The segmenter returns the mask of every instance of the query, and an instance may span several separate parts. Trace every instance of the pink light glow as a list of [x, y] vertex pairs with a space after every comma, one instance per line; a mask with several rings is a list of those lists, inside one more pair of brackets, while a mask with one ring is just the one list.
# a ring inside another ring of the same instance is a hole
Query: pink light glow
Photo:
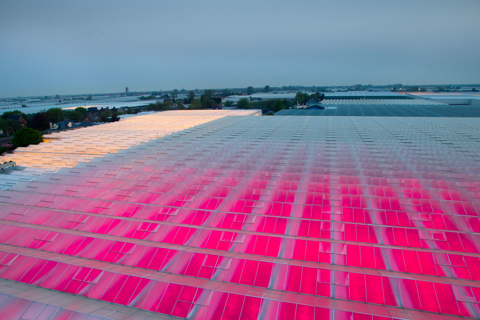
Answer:
[[[229, 117], [203, 124], [199, 131], [177, 138], [157, 139], [109, 156], [41, 176], [37, 181], [19, 183], [0, 194], [0, 278], [138, 309], [189, 319], [414, 319], [421, 316], [434, 320], [447, 316], [480, 317], [480, 200], [480, 181], [474, 173], [480, 172], [476, 160], [455, 148], [427, 139], [420, 133], [414, 149], [396, 138], [396, 132], [403, 132], [404, 120], [355, 121], [335, 118], [336, 144], [325, 143], [321, 138], [326, 131], [326, 120], [312, 119], [307, 128], [316, 139], [291, 142], [288, 137], [298, 130], [298, 120], [283, 124], [286, 135], [267, 141], [256, 141], [262, 133], [281, 124], [280, 120], [257, 117]], [[448, 124], [447, 120], [406, 121], [419, 130], [428, 126], [439, 135]], [[362, 141], [356, 130], [367, 125], [375, 145]], [[9, 298], [0, 305], [0, 312], [13, 312]], [[235, 132], [244, 136], [232, 143], [226, 138]], [[245, 130], [247, 123], [260, 132], [248, 135]], [[461, 146], [464, 136], [458, 134], [455, 141]], [[469, 146], [470, 153], [478, 150]]]

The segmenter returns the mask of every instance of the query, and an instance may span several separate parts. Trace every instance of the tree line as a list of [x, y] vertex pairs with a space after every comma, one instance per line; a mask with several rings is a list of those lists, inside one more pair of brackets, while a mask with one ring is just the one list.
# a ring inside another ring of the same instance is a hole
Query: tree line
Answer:
[[28, 115], [18, 110], [4, 112], [0, 120], [0, 127], [5, 131], [13, 130], [14, 131], [18, 130], [21, 126], [19, 122], [7, 118], [10, 116], [20, 116], [27, 122], [27, 126], [40, 131], [49, 129], [49, 122], [56, 123], [60, 121], [66, 120], [74, 122], [81, 122], [87, 113], [86, 109], [82, 107], [79, 107], [73, 110], [66, 110], [59, 108], [53, 108], [33, 114]]
[[213, 97], [213, 90], [205, 90], [203, 94], [200, 97], [200, 99], [195, 99], [195, 95], [194, 91], [189, 91], [189, 98], [184, 100], [178, 99], [174, 104], [173, 100], [162, 102], [158, 101], [155, 103], [148, 104], [145, 109], [149, 111], [159, 111], [176, 110], [180, 110], [185, 109], [185, 104], [188, 105], [187, 109], [195, 110], [200, 109], [215, 109], [219, 107], [219, 102], [220, 98]]
[[237, 108], [242, 109], [255, 109], [270, 110], [274, 112], [277, 112], [283, 109], [287, 109], [293, 106], [298, 103], [305, 103], [310, 100], [315, 100], [319, 99], [319, 93], [309, 94], [298, 91], [296, 95], [294, 100], [280, 99], [275, 99], [255, 101], [251, 101], [247, 98], [243, 98], [239, 100], [237, 104]]
[[287, 109], [293, 106], [295, 102], [285, 99], [275, 99], [255, 101], [250, 101], [246, 98], [241, 98], [237, 104], [237, 108], [242, 109], [255, 109], [270, 110], [274, 112], [277, 112], [283, 109]]
[[[40, 132], [50, 128], [50, 123], [56, 123], [63, 121], [81, 122], [88, 113], [87, 109], [82, 107], [78, 107], [73, 110], [57, 108], [53, 108], [33, 114], [26, 114], [18, 110], [4, 112], [0, 118], [0, 128], [7, 135], [13, 134], [12, 144], [16, 147], [24, 147], [30, 144], [37, 144], [43, 141], [42, 136]], [[119, 120], [118, 115], [123, 113], [106, 109], [101, 112], [100, 117], [100, 121], [104, 122], [115, 121]], [[27, 124], [27, 127], [22, 128], [22, 124], [18, 121], [11, 119], [12, 116], [21, 116]], [[128, 113], [136, 113], [139, 111], [135, 108], [129, 108]], [[0, 150], [0, 154], [6, 150]]]
[[[57, 123], [61, 121], [81, 122], [88, 113], [87, 109], [83, 107], [78, 107], [74, 109], [69, 109], [53, 108], [33, 114], [26, 114], [18, 110], [4, 112], [0, 119], [0, 128], [5, 132], [14, 131], [18, 130], [21, 126], [19, 122], [7, 118], [10, 116], [20, 116], [27, 122], [27, 126], [40, 131], [49, 129], [50, 125], [49, 123]], [[100, 121], [105, 122], [114, 121], [118, 121], [118, 115], [124, 114], [120, 111], [106, 109], [100, 112]], [[137, 113], [136, 108], [128, 108], [127, 113]]]

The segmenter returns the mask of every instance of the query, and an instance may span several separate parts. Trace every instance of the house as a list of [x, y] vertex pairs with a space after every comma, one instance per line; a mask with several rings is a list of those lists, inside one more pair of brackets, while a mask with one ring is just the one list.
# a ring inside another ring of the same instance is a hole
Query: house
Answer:
[[306, 103], [306, 108], [304, 109], [314, 109], [321, 110], [325, 109], [325, 106], [321, 105], [322, 104], [318, 101], [311, 100]]
[[13, 121], [19, 122], [22, 128], [27, 127], [27, 123], [23, 118], [22, 116], [18, 115], [14, 116], [7, 116], [6, 119], [11, 120], [15, 120]]
[[86, 115], [81, 121], [83, 123], [89, 123], [87, 122], [93, 123], [94, 121], [88, 116], [90, 115]]
[[321, 104], [321, 102], [324, 98], [324, 97], [323, 93], [320, 99], [312, 99], [307, 102], [307, 103], [299, 105], [296, 106], [297, 109], [311, 109], [324, 110], [325, 108], [325, 106]]
[[103, 107], [100, 111], [97, 107], [91, 107], [86, 110], [88, 111], [86, 117], [91, 120], [89, 121], [84, 118], [81, 122], [92, 122], [99, 121], [100, 119], [101, 114], [103, 111]]
[[18, 127], [17, 125], [12, 125], [7, 128], [6, 127], [5, 133], [2, 129], [0, 133], [4, 133], [8, 135], [13, 134], [19, 129], [28, 127], [27, 126], [27, 123], [23, 117], [19, 115], [16, 115], [12, 116], [8, 116], [3, 119], [8, 120], [18, 123]]
[[314, 109], [321, 110], [325, 109], [325, 106], [321, 104], [322, 103], [315, 101], [311, 100], [304, 104], [296, 105], [295, 108], [298, 109]]
[[55, 132], [67, 130], [75, 129], [84, 127], [93, 126], [93, 122], [83, 122], [83, 119], [81, 123], [74, 123], [70, 121], [61, 121], [51, 126], [53, 127], [48, 130], [51, 132]]

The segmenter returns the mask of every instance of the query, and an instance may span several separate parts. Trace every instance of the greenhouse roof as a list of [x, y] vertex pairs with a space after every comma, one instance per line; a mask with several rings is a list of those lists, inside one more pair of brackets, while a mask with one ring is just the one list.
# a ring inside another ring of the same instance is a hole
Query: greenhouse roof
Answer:
[[479, 317], [480, 289], [480, 118], [382, 117], [261, 117], [250, 111], [188, 111], [181, 114], [173, 112], [130, 118], [116, 123], [56, 134], [50, 142], [24, 149], [12, 156], [25, 169], [17, 173], [37, 172], [37, 176], [13, 182], [9, 190], [0, 191], [0, 315], [6, 319], [52, 319], [163, 319], [172, 317], [192, 319], [282, 319], [383, 320], [387, 319], [444, 320]]

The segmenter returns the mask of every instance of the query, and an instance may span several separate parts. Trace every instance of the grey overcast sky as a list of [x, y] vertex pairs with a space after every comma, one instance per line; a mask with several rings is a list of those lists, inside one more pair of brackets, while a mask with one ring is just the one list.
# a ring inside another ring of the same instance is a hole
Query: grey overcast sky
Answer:
[[480, 83], [480, 0], [298, 0], [294, 1], [276, 0], [112, 0], [0, 0], [0, 97], [87, 93], [120, 92], [127, 86], [133, 91], [230, 87], [300, 85], [387, 84], [395, 83], [414, 84]]

